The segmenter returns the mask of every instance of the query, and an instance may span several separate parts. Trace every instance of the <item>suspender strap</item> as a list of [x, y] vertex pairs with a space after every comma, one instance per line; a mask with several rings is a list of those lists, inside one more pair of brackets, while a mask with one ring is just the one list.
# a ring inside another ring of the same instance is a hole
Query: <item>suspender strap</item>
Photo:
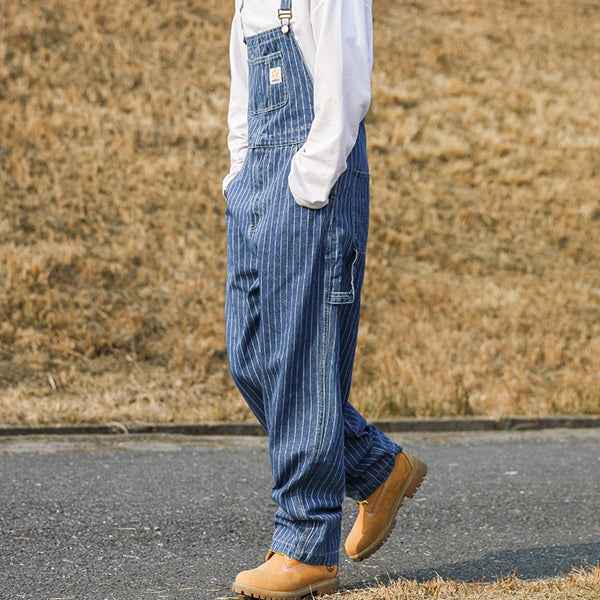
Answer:
[[288, 34], [290, 29], [290, 24], [292, 16], [292, 12], [291, 7], [292, 0], [281, 0], [281, 6], [278, 12], [278, 17], [281, 22], [281, 29], [284, 34]]

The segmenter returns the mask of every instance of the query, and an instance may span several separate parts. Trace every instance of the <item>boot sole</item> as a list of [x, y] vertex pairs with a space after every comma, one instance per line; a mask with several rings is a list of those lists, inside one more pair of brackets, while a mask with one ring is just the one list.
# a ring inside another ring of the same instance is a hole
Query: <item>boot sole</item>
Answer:
[[405, 497], [412, 498], [422, 483], [427, 472], [427, 465], [415, 457], [411, 457], [414, 462], [411, 473], [395, 501], [385, 526], [377, 538], [366, 548], [360, 552], [354, 555], [350, 555], [351, 559], [356, 562], [360, 562], [371, 556], [387, 541], [395, 525], [398, 511], [402, 504]]
[[311, 584], [297, 590], [289, 591], [272, 591], [240, 584], [233, 584], [233, 592], [243, 596], [263, 600], [298, 600], [306, 596], [313, 595], [331, 594], [339, 591], [339, 578], [334, 578]]

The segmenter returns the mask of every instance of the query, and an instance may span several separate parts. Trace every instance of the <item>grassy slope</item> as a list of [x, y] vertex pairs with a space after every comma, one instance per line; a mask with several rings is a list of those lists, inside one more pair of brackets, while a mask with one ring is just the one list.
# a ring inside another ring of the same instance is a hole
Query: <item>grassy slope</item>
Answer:
[[[368, 119], [373, 186], [370, 248], [353, 401], [370, 416], [408, 415], [597, 413], [600, 409], [600, 98], [600, 5], [593, 1], [536, 2], [508, 0], [418, 2], [379, 0], [375, 2], [376, 53], [373, 106]], [[243, 419], [249, 416], [227, 375], [222, 313], [225, 261], [223, 204], [219, 185], [228, 163], [225, 145], [228, 84], [227, 42], [231, 5], [211, 0], [11, 1], [0, 6], [0, 423]]]

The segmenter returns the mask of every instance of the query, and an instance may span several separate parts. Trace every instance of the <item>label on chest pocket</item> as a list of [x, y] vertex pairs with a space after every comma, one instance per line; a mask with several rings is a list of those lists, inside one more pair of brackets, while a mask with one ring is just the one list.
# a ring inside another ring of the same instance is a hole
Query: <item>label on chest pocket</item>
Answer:
[[289, 100], [288, 85], [283, 56], [280, 50], [267, 55], [253, 56], [249, 55], [249, 105], [248, 109], [249, 115], [255, 116], [276, 110], [287, 104]]
[[276, 66], [278, 67], [271, 68], [270, 71], [270, 85], [274, 85], [282, 83], [282, 70], [281, 66]]

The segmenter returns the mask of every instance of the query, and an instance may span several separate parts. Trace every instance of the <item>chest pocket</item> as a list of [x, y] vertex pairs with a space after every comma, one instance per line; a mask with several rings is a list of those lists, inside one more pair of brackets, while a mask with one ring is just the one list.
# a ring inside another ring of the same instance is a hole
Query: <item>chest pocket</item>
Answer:
[[287, 79], [282, 52], [278, 51], [271, 54], [254, 59], [249, 59], [249, 113], [253, 115], [263, 114], [283, 107], [288, 101], [289, 95]]

